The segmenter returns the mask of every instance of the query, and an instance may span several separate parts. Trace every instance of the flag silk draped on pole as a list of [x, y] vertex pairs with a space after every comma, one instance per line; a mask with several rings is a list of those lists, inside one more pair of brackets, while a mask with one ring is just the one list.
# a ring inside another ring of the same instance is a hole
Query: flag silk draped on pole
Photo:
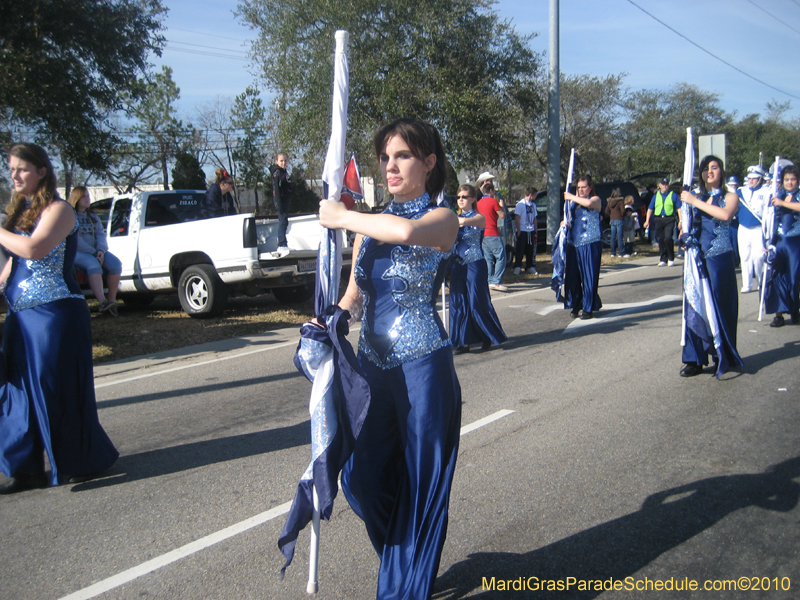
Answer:
[[[699, 241], [693, 236], [693, 225], [694, 207], [688, 204], [681, 203], [681, 219], [683, 231], [680, 243], [686, 248], [684, 266], [684, 295], [681, 345], [685, 346], [687, 342], [687, 331], [691, 331], [706, 343], [715, 347], [719, 360], [717, 376], [729, 369], [722, 347], [722, 338], [705, 261], [701, 253]], [[688, 127], [687, 132], [683, 185], [684, 190], [691, 191], [694, 174], [696, 158], [693, 142], [692, 128]]]
[[[310, 402], [312, 460], [302, 477], [278, 544], [286, 559], [281, 572], [282, 578], [293, 557], [298, 534], [309, 522], [313, 522], [309, 568], [308, 593], [317, 592], [317, 582], [319, 517], [329, 520], [338, 490], [338, 476], [351, 454], [369, 405], [370, 393], [353, 349], [347, 340], [349, 313], [337, 307], [341, 262], [342, 230], [328, 230], [319, 247], [315, 304], [317, 319], [325, 328], [309, 322], [301, 327], [301, 339], [294, 358], [295, 365], [312, 383]], [[348, 71], [346, 52], [348, 32], [336, 31], [336, 44], [332, 124], [332, 132], [323, 174], [330, 198], [338, 200], [344, 196], [353, 200], [361, 193], [357, 167], [352, 157], [350, 173], [345, 174], [344, 153], [347, 124]]]
[[[563, 223], [559, 229], [553, 244], [552, 255], [553, 274], [551, 281], [551, 289], [556, 291], [556, 301], [563, 301], [562, 291], [562, 287], [564, 283], [565, 265], [566, 239], [571, 227], [572, 214], [570, 209], [571, 201], [566, 201], [564, 207]], [[570, 187], [573, 181], [574, 173], [575, 150], [573, 147], [571, 151], [565, 191], [570, 192]]]
[[[764, 247], [767, 251], [766, 260], [763, 269], [758, 321], [762, 321], [765, 299], [767, 295], [768, 288], [772, 289], [774, 272], [773, 265], [776, 254], [776, 247], [774, 243], [775, 223], [775, 208], [772, 204], [772, 198], [777, 196], [780, 185], [780, 171], [782, 164], [780, 157], [776, 156], [775, 164], [772, 170], [773, 174], [773, 181], [770, 192], [769, 202], [763, 215], [762, 222], [762, 234]], [[788, 160], [786, 164], [791, 164]]]

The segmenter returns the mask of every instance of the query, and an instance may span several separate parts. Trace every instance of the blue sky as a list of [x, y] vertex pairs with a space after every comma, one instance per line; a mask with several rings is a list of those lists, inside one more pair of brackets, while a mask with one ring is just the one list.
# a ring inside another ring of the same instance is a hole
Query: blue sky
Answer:
[[[719, 95], [722, 108], [739, 114], [763, 113], [768, 100], [791, 101], [790, 117], [800, 116], [800, 87], [796, 59], [800, 45], [800, 0], [561, 0], [561, 72], [601, 76], [626, 72], [625, 84], [632, 89], [665, 89], [678, 82], [687, 82]], [[236, 96], [255, 80], [245, 53], [245, 40], [254, 34], [234, 17], [235, 2], [163, 0], [170, 11], [166, 21], [167, 47], [162, 58], [153, 62], [172, 66], [174, 79], [181, 90], [180, 111], [191, 121], [195, 110], [218, 96]], [[502, 17], [511, 21], [520, 34], [539, 33], [530, 45], [536, 52], [548, 51], [549, 0], [501, 0], [494, 7]], [[745, 73], [740, 72], [700, 50], [692, 41]], [[653, 16], [677, 30], [691, 42], [659, 23]], [[790, 95], [782, 93], [753, 80], [752, 76]], [[654, 16], [646, 15], [637, 5]]]

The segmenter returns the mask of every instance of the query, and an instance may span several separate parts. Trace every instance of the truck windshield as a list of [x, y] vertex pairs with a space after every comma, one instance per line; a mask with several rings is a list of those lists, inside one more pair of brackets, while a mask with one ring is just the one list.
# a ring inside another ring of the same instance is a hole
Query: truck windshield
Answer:
[[153, 194], [148, 197], [145, 219], [145, 226], [151, 227], [197, 220], [202, 218], [201, 213], [204, 197], [203, 193], [180, 192], [176, 193]]

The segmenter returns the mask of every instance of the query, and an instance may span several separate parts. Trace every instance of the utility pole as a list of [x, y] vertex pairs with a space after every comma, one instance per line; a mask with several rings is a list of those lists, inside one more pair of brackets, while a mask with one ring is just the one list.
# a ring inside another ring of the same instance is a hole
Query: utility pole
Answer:
[[561, 217], [560, 168], [560, 95], [559, 87], [560, 79], [559, 48], [559, 0], [550, 0], [549, 19], [549, 73], [548, 118], [549, 127], [548, 144], [548, 163], [547, 192], [548, 196], [547, 223], [547, 244], [551, 247], [556, 236]]

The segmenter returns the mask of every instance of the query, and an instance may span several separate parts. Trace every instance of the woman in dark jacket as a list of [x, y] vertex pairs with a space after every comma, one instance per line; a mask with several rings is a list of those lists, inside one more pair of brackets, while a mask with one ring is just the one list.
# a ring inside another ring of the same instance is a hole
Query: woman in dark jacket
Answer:
[[206, 192], [204, 205], [202, 215], [205, 218], [210, 218], [234, 214], [238, 213], [233, 200], [231, 193], [233, 189], [233, 180], [227, 171], [221, 168], [216, 170], [216, 182], [210, 186]]

